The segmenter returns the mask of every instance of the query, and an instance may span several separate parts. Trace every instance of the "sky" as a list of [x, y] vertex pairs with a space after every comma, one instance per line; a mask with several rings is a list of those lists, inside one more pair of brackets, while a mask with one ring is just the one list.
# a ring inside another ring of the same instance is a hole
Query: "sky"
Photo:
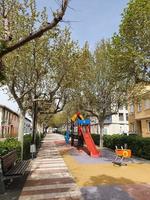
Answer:
[[[69, 6], [69, 7], [66, 12], [64, 19], [65, 22], [61, 22], [62, 27], [63, 25], [69, 26], [72, 33], [72, 38], [77, 41], [78, 41], [81, 47], [84, 45], [85, 41], [89, 41], [88, 42], [92, 51], [94, 48], [97, 42], [103, 39], [107, 39], [112, 37], [114, 33], [118, 33], [119, 27], [119, 25], [121, 21], [121, 14], [126, 7], [129, 0], [71, 0]], [[46, 7], [49, 13], [49, 22], [51, 18], [51, 11], [54, 10], [59, 7], [59, 0], [37, 0], [37, 9], [40, 10], [44, 7]], [[0, 104], [8, 106], [8, 107], [17, 112], [18, 110], [17, 104], [13, 101], [7, 100], [9, 99], [8, 95], [3, 92], [5, 91], [0, 90]]]
[[[110, 38], [116, 32], [118, 32], [119, 26], [121, 19], [121, 14], [129, 1], [130, 0], [71, 0], [69, 6], [71, 8], [68, 8], [64, 18], [65, 21], [69, 21], [73, 39], [78, 41], [82, 47], [86, 40], [87, 41], [89, 42], [91, 49], [94, 49], [96, 43], [102, 39], [105, 38], [105, 39]], [[38, 9], [42, 9], [43, 5], [52, 10], [55, 10], [56, 6], [58, 9], [58, 4], [55, 2], [59, 2], [59, 0], [37, 0], [37, 5]], [[62, 23], [66, 25], [68, 24], [66, 23]]]

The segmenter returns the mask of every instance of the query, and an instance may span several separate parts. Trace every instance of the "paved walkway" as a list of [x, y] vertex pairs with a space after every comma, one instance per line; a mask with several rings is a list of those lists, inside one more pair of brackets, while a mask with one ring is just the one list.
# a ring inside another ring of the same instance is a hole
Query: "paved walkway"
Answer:
[[42, 145], [38, 153], [37, 158], [32, 161], [31, 166], [31, 170], [29, 175], [26, 181], [23, 189], [19, 198], [19, 200], [73, 200], [80, 200], [82, 199], [80, 191], [68, 170], [67, 166], [66, 165], [55, 144], [61, 140], [62, 140], [62, 136], [61, 135], [51, 134], [47, 134], [42, 143]]
[[79, 151], [74, 147], [65, 144], [64, 137], [58, 134], [48, 134], [44, 139], [41, 147], [36, 159], [33, 160], [31, 164], [31, 171], [27, 179], [23, 189], [20, 196], [19, 200], [84, 200], [146, 200], [150, 199], [150, 176], [149, 172], [150, 162], [142, 159], [133, 158], [127, 161], [128, 165], [120, 167], [112, 165], [112, 161], [115, 156], [114, 152], [107, 149], [103, 149], [101, 158], [93, 158], [88, 155], [83, 151]]

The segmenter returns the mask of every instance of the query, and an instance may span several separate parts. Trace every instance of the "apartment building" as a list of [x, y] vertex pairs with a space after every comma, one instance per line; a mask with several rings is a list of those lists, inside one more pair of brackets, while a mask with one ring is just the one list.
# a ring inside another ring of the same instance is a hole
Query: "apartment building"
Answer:
[[32, 121], [26, 117], [25, 116], [24, 127], [24, 134], [32, 134]]
[[[16, 137], [18, 136], [19, 120], [19, 114], [15, 112], [9, 108], [3, 105], [0, 105], [0, 138], [11, 137]], [[31, 134], [32, 132], [32, 124], [31, 120], [29, 120], [26, 116], [24, 123], [24, 134]]]
[[[128, 112], [127, 108], [122, 106], [121, 108], [120, 106], [118, 113], [111, 116], [107, 118], [104, 122], [104, 128], [103, 133], [106, 134], [112, 135], [113, 134], [119, 134], [128, 133], [129, 129], [128, 122]], [[98, 122], [96, 118], [92, 117], [91, 120], [91, 132], [94, 133], [98, 133]]]
[[11, 137], [16, 137], [18, 133], [19, 119], [19, 115], [15, 112], [7, 107], [3, 105], [0, 105], [0, 137], [2, 138], [10, 136]]
[[129, 131], [142, 136], [145, 137], [150, 137], [150, 86], [147, 86], [141, 91], [140, 92], [136, 99], [135, 98], [133, 103], [133, 101], [129, 103], [128, 110], [129, 108]]

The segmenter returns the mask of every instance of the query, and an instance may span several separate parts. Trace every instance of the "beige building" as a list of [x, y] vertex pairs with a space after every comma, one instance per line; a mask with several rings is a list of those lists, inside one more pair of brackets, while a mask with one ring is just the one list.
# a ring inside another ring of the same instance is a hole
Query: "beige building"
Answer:
[[7, 136], [12, 137], [16, 137], [18, 133], [19, 119], [19, 115], [15, 112], [7, 107], [3, 105], [0, 105], [0, 138], [9, 137]]
[[[9, 108], [3, 105], [0, 105], [0, 138], [11, 137], [18, 137], [19, 120], [19, 114], [15, 112]], [[32, 132], [32, 124], [31, 120], [30, 120], [27, 118], [25, 118], [24, 125], [24, 134], [31, 134]]]
[[138, 96], [134, 102], [129, 104], [129, 130], [131, 133], [135, 133], [144, 137], [150, 137], [150, 86], [147, 86], [145, 89], [140, 92]]

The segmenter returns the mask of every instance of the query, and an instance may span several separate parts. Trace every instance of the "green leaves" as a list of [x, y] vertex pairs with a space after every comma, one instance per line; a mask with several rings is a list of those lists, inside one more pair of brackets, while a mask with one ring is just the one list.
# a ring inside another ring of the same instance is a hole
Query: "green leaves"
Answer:
[[[98, 43], [93, 54], [93, 56], [90, 52], [90, 50], [88, 54], [88, 48], [85, 48], [86, 52], [86, 54], [84, 54], [84, 64], [86, 59], [86, 70], [80, 83], [82, 86], [82, 91], [83, 97], [82, 101], [84, 105], [85, 110], [89, 112], [93, 115], [97, 117], [99, 121], [103, 122], [104, 121], [106, 117], [110, 116], [118, 111], [118, 105], [123, 103], [125, 100], [124, 86], [118, 78], [117, 76], [114, 76], [114, 70], [113, 66], [111, 62], [112, 57], [111, 56], [111, 45], [110, 41], [106, 41], [102, 40], [102, 41]], [[86, 77], [85, 79], [83, 78]]]
[[5, 50], [7, 46], [6, 47], [6, 42], [2, 40], [0, 40], [0, 52], [5, 51]]
[[123, 15], [122, 21], [120, 25], [120, 27], [119, 34], [114, 36], [112, 40], [112, 57], [113, 57], [112, 61], [116, 70], [119, 70], [120, 75], [122, 74], [123, 77], [129, 80], [134, 84], [134, 83], [145, 82], [150, 82], [150, 72], [149, 74], [150, 66], [150, 11], [150, 1], [148, 0], [131, 0], [124, 12]]
[[11, 151], [15, 149], [17, 150], [18, 156], [20, 154], [20, 150], [21, 146], [20, 148], [20, 142], [16, 141], [18, 140], [14, 138], [7, 138], [4, 142], [0, 142], [0, 156], [4, 155]]

